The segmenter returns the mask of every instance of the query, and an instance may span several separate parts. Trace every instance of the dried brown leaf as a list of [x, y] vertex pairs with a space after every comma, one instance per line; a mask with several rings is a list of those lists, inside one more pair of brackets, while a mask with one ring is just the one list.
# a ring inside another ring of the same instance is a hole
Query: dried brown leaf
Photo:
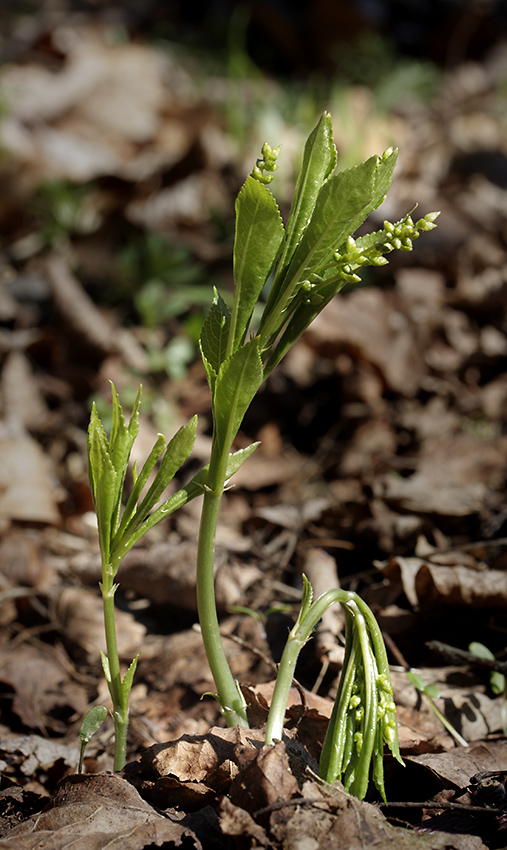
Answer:
[[[78, 646], [86, 655], [89, 663], [94, 664], [99, 662], [100, 652], [106, 650], [103, 624], [104, 617], [102, 600], [98, 594], [84, 588], [67, 587], [62, 590], [56, 604], [57, 612], [67, 639]], [[147, 630], [143, 624], [137, 621], [130, 612], [119, 609], [115, 612], [116, 634], [120, 659], [129, 663], [143, 645]]]
[[297, 850], [302, 846], [311, 850], [326, 850], [331, 847], [342, 847], [348, 850], [368, 850], [372, 847], [379, 850], [390, 850], [393, 846], [398, 850], [484, 850], [485, 846], [479, 837], [438, 833], [431, 835], [419, 835], [407, 829], [400, 829], [390, 824], [376, 807], [350, 796], [338, 787], [323, 789], [313, 782], [307, 782], [303, 788], [304, 804], [299, 803], [275, 810], [270, 816], [270, 832], [276, 842], [280, 842], [285, 850]]
[[175, 805], [183, 805], [190, 809], [204, 805], [228, 789], [233, 779], [238, 773], [237, 757], [238, 749], [245, 747], [251, 748], [263, 738], [257, 730], [247, 730], [237, 727], [230, 729], [215, 727], [204, 735], [192, 736], [184, 735], [176, 741], [155, 745], [142, 751], [140, 761], [126, 765], [125, 776], [142, 790], [144, 796], [164, 808]]
[[0, 652], [0, 681], [13, 690], [12, 710], [20, 719], [25, 726], [31, 729], [49, 729], [62, 733], [66, 731], [66, 725], [61, 716], [84, 715], [88, 707], [88, 696], [84, 687], [73, 680], [69, 675], [70, 663], [62, 649], [25, 643], [14, 648], [6, 647]]
[[17, 351], [12, 351], [5, 360], [1, 374], [0, 397], [3, 417], [7, 420], [14, 420], [20, 423], [28, 430], [42, 430], [48, 419], [49, 411], [35, 379], [29, 360], [23, 352]]
[[426, 370], [421, 354], [424, 340], [420, 340], [418, 345], [414, 345], [414, 335], [417, 331], [406, 317], [394, 312], [387, 294], [378, 289], [369, 288], [356, 290], [344, 298], [331, 302], [312, 324], [305, 334], [306, 341], [318, 354], [337, 357], [339, 353], [348, 352], [377, 369], [388, 388], [409, 397], [417, 391], [421, 374]]
[[58, 494], [55, 487], [51, 485], [51, 469], [48, 458], [44, 453], [38, 443], [16, 425], [8, 426], [0, 422], [0, 516], [11, 520], [57, 524], [60, 519], [57, 503]]
[[465, 788], [469, 783], [471, 777], [479, 772], [499, 770], [506, 763], [507, 753], [507, 741], [501, 741], [491, 742], [483, 741], [468, 748], [457, 748], [445, 753], [425, 754], [411, 756], [408, 760], [423, 767], [439, 777], [442, 783], [442, 787], [460, 789]]
[[299, 783], [291, 771], [288, 753], [285, 742], [278, 742], [273, 745], [263, 747], [257, 751], [245, 747], [243, 751], [239, 753], [239, 772], [229, 789], [229, 796], [233, 804], [239, 806], [252, 814], [265, 807], [274, 805], [281, 801], [289, 800], [293, 796], [299, 793]]
[[405, 594], [414, 608], [430, 609], [436, 605], [455, 606], [469, 606], [473, 608], [493, 608], [504, 609], [507, 604], [507, 573], [499, 570], [479, 570], [456, 564], [448, 566], [441, 566], [419, 557], [396, 557], [389, 560], [383, 570], [384, 575], [392, 581], [401, 580]]
[[63, 781], [56, 795], [44, 812], [33, 817], [11, 830], [0, 842], [0, 848], [11, 850], [62, 850], [71, 846], [77, 850], [103, 850], [107, 846], [108, 850], [142, 850], [146, 847], [189, 846], [201, 850], [202, 844], [187, 827], [157, 813], [143, 800], [129, 783], [117, 776], [79, 776], [71, 777]]
[[72, 771], [76, 769], [79, 757], [79, 747], [69, 745], [57, 740], [44, 738], [38, 735], [11, 735], [0, 740], [0, 768], [6, 776], [14, 775], [17, 780], [25, 783], [28, 779], [32, 781], [49, 773], [58, 777], [58, 765], [62, 774], [67, 771]]

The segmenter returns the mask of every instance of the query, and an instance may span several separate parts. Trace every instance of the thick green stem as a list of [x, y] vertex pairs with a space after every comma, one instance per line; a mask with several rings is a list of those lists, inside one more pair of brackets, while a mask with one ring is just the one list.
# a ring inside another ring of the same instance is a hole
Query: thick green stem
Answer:
[[238, 725], [249, 728], [244, 700], [230, 670], [222, 643], [215, 601], [214, 576], [214, 562], [216, 531], [221, 500], [224, 490], [228, 453], [223, 457], [216, 457], [217, 452], [212, 450], [207, 484], [205, 488], [198, 543], [196, 582], [198, 613], [204, 646], [217, 691], [217, 695], [221, 710], [228, 726]]
[[113, 717], [115, 729], [114, 771], [123, 770], [126, 760], [126, 748], [128, 721], [128, 709], [127, 700], [123, 700], [121, 673], [116, 634], [114, 598], [116, 587], [113, 582], [112, 569], [107, 567], [103, 572], [103, 580], [101, 584], [103, 603], [105, 631], [109, 674], [107, 681], [113, 705]]
[[285, 715], [287, 707], [289, 693], [293, 680], [296, 663], [300, 652], [306, 641], [300, 638], [294, 628], [290, 633], [282, 655], [274, 689], [265, 734], [265, 744], [270, 745], [276, 740], [281, 740], [282, 738]]

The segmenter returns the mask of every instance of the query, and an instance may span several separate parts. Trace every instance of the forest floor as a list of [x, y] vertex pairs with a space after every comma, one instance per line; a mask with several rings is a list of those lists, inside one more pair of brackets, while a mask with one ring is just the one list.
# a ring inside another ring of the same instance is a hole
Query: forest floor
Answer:
[[[0, 179], [0, 407], [0, 848], [242, 848], [395, 847], [473, 849], [507, 847], [505, 697], [491, 688], [491, 667], [467, 652], [472, 640], [490, 648], [499, 674], [506, 659], [507, 543], [507, 148], [507, 52], [498, 50], [483, 64], [466, 63], [445, 74], [429, 102], [405, 95], [389, 110], [380, 111], [370, 91], [357, 85], [339, 91], [330, 106], [340, 151], [357, 160], [395, 143], [401, 150], [392, 193], [367, 226], [402, 217], [418, 203], [421, 214], [441, 209], [438, 227], [356, 289], [338, 297], [304, 335], [256, 399], [238, 439], [238, 447], [260, 439], [261, 447], [241, 469], [225, 499], [218, 540], [217, 597], [230, 663], [249, 704], [253, 731], [225, 729], [212, 697], [213, 685], [196, 625], [194, 570], [199, 499], [160, 525], [124, 560], [117, 592], [120, 654], [126, 664], [142, 650], [132, 692], [127, 767], [122, 776], [112, 775], [112, 723], [108, 720], [87, 747], [84, 776], [77, 775], [80, 721], [91, 704], [110, 704], [99, 658], [104, 647], [97, 534], [87, 477], [86, 432], [92, 398], [107, 420], [111, 379], [127, 408], [143, 383], [141, 430], [134, 454], [143, 461], [160, 431], [168, 436], [197, 412], [199, 436], [186, 475], [208, 460], [210, 444], [210, 400], [196, 342], [213, 284], [230, 291], [234, 199], [264, 140], [281, 145], [280, 206], [286, 215], [297, 156], [311, 127], [279, 119], [276, 83], [252, 79], [242, 107], [234, 84], [199, 72], [177, 52], [126, 39], [113, 45], [107, 28], [80, 20], [40, 21], [36, 30], [19, 32], [19, 55], [3, 68]], [[316, 782], [311, 766], [319, 754], [340, 670], [343, 621], [333, 610], [302, 655], [287, 721], [287, 739], [269, 752], [256, 747], [282, 646], [301, 599], [302, 572], [319, 593], [336, 586], [357, 591], [372, 608], [386, 637], [405, 768], [386, 758], [386, 808], [373, 791], [365, 803]], [[405, 675], [410, 668], [441, 694], [434, 702], [469, 745], [459, 746]], [[225, 102], [241, 120], [235, 136], [224, 126]], [[246, 146], [244, 131], [260, 103], [265, 107]], [[233, 609], [251, 607], [257, 618]]]

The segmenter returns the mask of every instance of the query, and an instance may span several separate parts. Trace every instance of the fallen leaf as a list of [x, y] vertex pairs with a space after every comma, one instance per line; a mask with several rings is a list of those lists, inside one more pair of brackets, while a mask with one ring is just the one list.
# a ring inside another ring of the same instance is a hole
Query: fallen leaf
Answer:
[[50, 729], [54, 732], [64, 733], [66, 729], [65, 719], [75, 714], [84, 715], [88, 707], [88, 697], [85, 687], [70, 678], [68, 672], [70, 662], [61, 648], [25, 643], [14, 649], [4, 646], [0, 652], [0, 681], [13, 691], [11, 709], [29, 729]]
[[330, 847], [342, 847], [348, 850], [366, 850], [372, 846], [377, 850], [389, 850], [394, 847], [398, 850], [484, 850], [485, 846], [480, 838], [460, 835], [451, 836], [444, 833], [429, 835], [419, 835], [408, 829], [400, 829], [390, 824], [376, 807], [352, 797], [339, 788], [322, 788], [309, 780], [303, 787], [303, 800], [296, 798], [295, 804], [273, 811], [270, 817], [270, 832], [275, 841], [283, 842], [283, 847], [292, 850], [302, 846], [311, 850], [323, 850]]
[[431, 609], [437, 605], [456, 606], [469, 606], [473, 608], [497, 608], [501, 610], [507, 606], [507, 573], [499, 570], [478, 570], [459, 565], [441, 566], [419, 557], [397, 557], [389, 559], [383, 570], [383, 574], [392, 581], [401, 580], [405, 594], [414, 608]]
[[[104, 614], [102, 600], [98, 593], [83, 588], [65, 587], [56, 601], [56, 610], [62, 626], [68, 639], [79, 647], [87, 657], [87, 662], [93, 665], [99, 662], [101, 651], [106, 651], [104, 631]], [[137, 621], [130, 612], [118, 608], [115, 613], [115, 629], [120, 659], [129, 663], [143, 645], [147, 630], [143, 624]]]
[[13, 423], [9, 425], [0, 422], [0, 516], [11, 520], [57, 524], [61, 521], [57, 505], [57, 491], [51, 484], [51, 468], [49, 459], [35, 440]]
[[239, 771], [229, 789], [229, 796], [233, 804], [239, 806], [252, 814], [259, 810], [276, 804], [281, 801], [286, 801], [299, 792], [299, 783], [291, 771], [289, 757], [285, 743], [277, 741], [274, 745], [264, 746], [258, 751], [245, 747], [238, 754]]
[[6, 777], [12, 777], [18, 782], [24, 784], [28, 780], [42, 779], [49, 774], [53, 776], [55, 781], [62, 777], [65, 773], [76, 769], [79, 757], [79, 749], [77, 745], [73, 746], [57, 740], [48, 739], [38, 735], [11, 735], [0, 739], [0, 768]]
[[71, 846], [77, 850], [103, 850], [107, 846], [108, 850], [143, 850], [147, 848], [185, 846], [201, 850], [202, 844], [187, 827], [156, 812], [143, 800], [129, 783], [117, 776], [78, 776], [70, 777], [62, 782], [57, 793], [45, 811], [25, 821], [10, 831], [0, 842], [0, 848], [7, 850], [63, 850]]

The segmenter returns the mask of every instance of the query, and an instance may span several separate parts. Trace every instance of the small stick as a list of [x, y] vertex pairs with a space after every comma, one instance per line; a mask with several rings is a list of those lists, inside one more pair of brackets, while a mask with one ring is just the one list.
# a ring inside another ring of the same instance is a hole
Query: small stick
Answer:
[[502, 662], [495, 659], [489, 659], [478, 656], [472, 653], [446, 644], [439, 641], [431, 641], [426, 644], [431, 650], [447, 657], [451, 661], [458, 663], [465, 663], [471, 666], [480, 667], [485, 669], [499, 672], [507, 676], [507, 662]]

